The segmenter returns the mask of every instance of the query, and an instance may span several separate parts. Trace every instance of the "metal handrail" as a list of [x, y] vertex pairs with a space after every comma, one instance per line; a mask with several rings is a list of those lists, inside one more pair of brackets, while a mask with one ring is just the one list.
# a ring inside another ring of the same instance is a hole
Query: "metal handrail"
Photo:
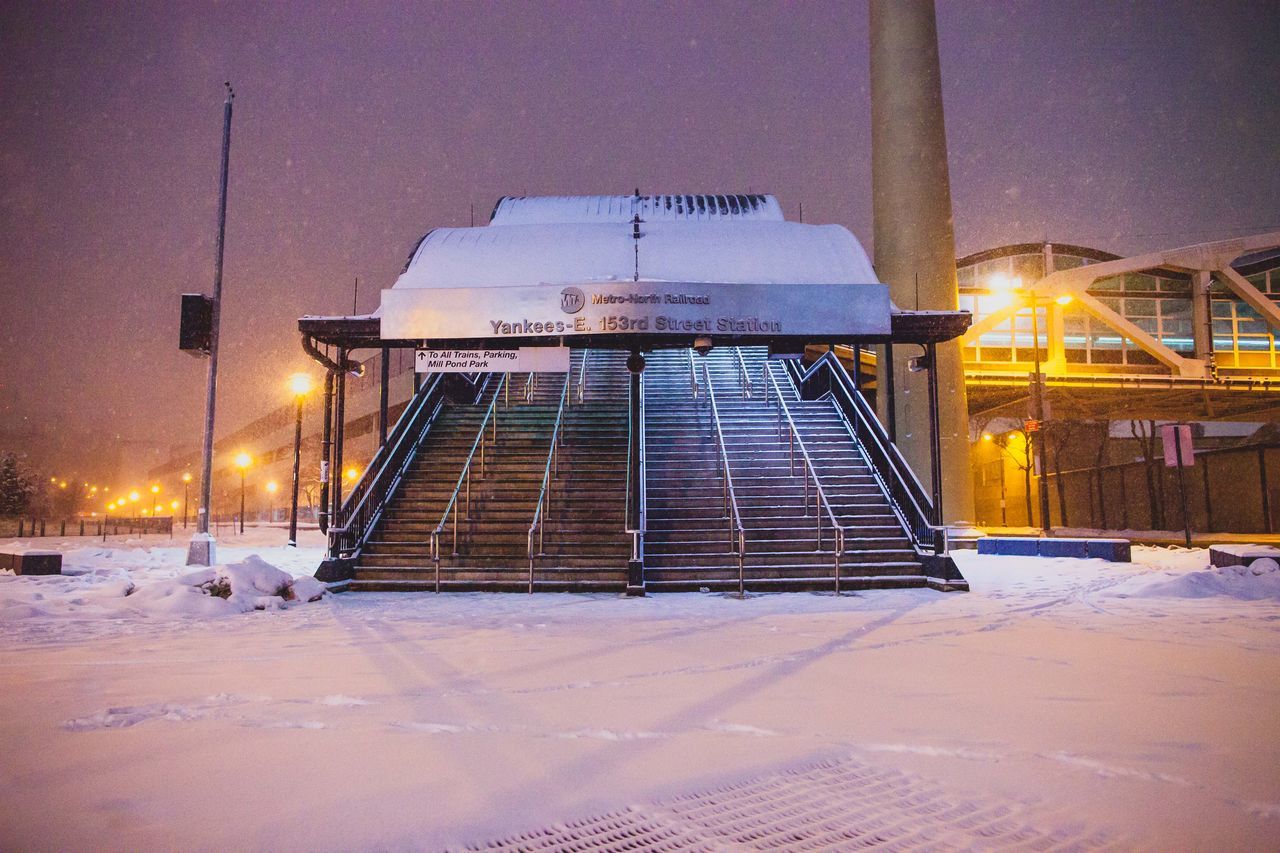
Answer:
[[386, 443], [377, 450], [335, 517], [334, 523], [328, 530], [330, 557], [357, 556], [365, 538], [379, 519], [389, 496], [395, 492], [413, 455], [417, 442], [433, 420], [443, 403], [442, 378], [438, 373], [430, 383], [422, 388], [398, 418]]
[[805, 370], [797, 362], [787, 362], [787, 368], [798, 388], [825, 369], [830, 379], [828, 388], [858, 443], [860, 450], [889, 500], [891, 507], [911, 539], [917, 552], [946, 553], [946, 527], [934, 522], [934, 507], [920, 482], [864, 397], [853, 386], [852, 380], [834, 353], [826, 352]]
[[584, 349], [580, 368], [576, 394], [577, 402], [580, 406], [584, 401], [589, 358], [591, 349]]
[[699, 388], [694, 360], [694, 353], [692, 349], [687, 349], [686, 353], [688, 357], [689, 368], [691, 388], [691, 393], [693, 398], [697, 400]]
[[480, 478], [484, 477], [485, 455], [485, 435], [492, 419], [492, 441], [497, 442], [497, 403], [509, 380], [510, 374], [502, 374], [502, 378], [487, 409], [457, 482], [438, 524], [431, 534], [430, 543], [430, 551], [435, 573], [435, 592], [440, 592], [440, 553], [439, 540], [440, 534], [444, 529], [451, 513], [453, 514], [453, 555], [458, 556], [458, 534], [456, 504], [465, 484], [466, 494], [464, 511], [469, 519], [471, 499], [471, 471], [473, 462], [478, 448], [480, 453]]
[[[644, 545], [644, 537], [647, 530], [647, 484], [646, 480], [647, 462], [647, 448], [645, 431], [646, 417], [644, 382], [644, 377], [642, 372], [639, 378], [638, 459], [634, 461], [638, 470], [639, 486], [638, 516], [633, 524], [633, 511], [630, 487], [628, 489], [624, 532], [632, 536], [632, 561], [643, 561]], [[633, 460], [629, 451], [627, 463], [627, 483], [631, 484]], [[628, 417], [628, 449], [632, 446], [632, 419]]]
[[531, 371], [527, 375], [523, 390], [523, 398], [526, 403], [530, 403], [535, 395], [538, 383], [538, 373]]
[[744, 567], [745, 545], [745, 529], [742, 523], [723, 436], [716, 398], [705, 359], [703, 367], [707, 398], [710, 402], [713, 418], [714, 430], [720, 452], [720, 459], [723, 473], [725, 514], [729, 521], [729, 550], [733, 551], [735, 527], [737, 535], [737, 550], [739, 577], [739, 597], [745, 597], [745, 576]]
[[817, 551], [822, 549], [823, 534], [821, 509], [825, 507], [828, 518], [834, 532], [835, 562], [835, 593], [840, 594], [841, 570], [841, 558], [844, 552], [845, 533], [819, 480], [817, 472], [787, 405], [770, 364], [767, 360], [763, 369], [765, 404], [769, 402], [769, 385], [772, 385], [779, 406], [779, 433], [781, 434], [784, 416], [790, 430], [789, 446], [790, 450], [789, 470], [794, 476], [795, 450], [798, 444], [805, 469], [805, 492], [804, 499], [805, 515], [809, 513], [809, 481], [812, 476], [814, 487], [817, 533]]
[[[550, 480], [558, 477], [559, 446], [563, 443], [561, 429], [565, 407], [568, 398], [572, 377], [572, 371], [568, 371], [566, 375], [553, 430], [545, 468], [534, 516], [528, 531], [527, 548], [529, 563], [528, 587], [531, 594], [534, 590], [534, 575], [535, 557], [544, 553], [544, 543], [545, 529], [541, 523], [550, 511], [548, 487]], [[538, 550], [535, 555], [533, 545], [535, 530], [538, 536]]]
[[749, 399], [752, 397], [753, 389], [748, 369], [740, 347], [734, 347], [739, 374], [740, 381], [743, 391], [744, 398]]

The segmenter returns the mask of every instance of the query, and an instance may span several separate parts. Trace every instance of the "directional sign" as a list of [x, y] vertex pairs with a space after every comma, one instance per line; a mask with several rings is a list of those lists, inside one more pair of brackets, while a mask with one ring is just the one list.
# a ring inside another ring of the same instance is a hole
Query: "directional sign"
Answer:
[[525, 372], [568, 372], [570, 360], [569, 347], [521, 347], [512, 349], [487, 350], [431, 349], [418, 349], [415, 356], [415, 373]]

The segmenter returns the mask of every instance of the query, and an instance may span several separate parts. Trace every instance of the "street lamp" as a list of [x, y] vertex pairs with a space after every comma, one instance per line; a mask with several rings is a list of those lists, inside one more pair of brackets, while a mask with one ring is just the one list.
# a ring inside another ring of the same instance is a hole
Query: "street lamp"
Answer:
[[[1039, 295], [1033, 291], [1023, 291], [1021, 277], [1010, 277], [998, 274], [988, 279], [988, 288], [993, 294], [1008, 298], [1014, 291], [1020, 291], [1024, 301], [1031, 313], [1031, 330], [1033, 357], [1033, 371], [1030, 378], [1031, 417], [1025, 432], [1029, 442], [1033, 432], [1038, 433], [1034, 441], [1036, 460], [1039, 469], [1038, 492], [1042, 530], [1045, 536], [1051, 533], [1047, 473], [1046, 448], [1044, 438], [1044, 426], [1046, 418], [1044, 403], [1044, 384], [1039, 345], [1038, 306], [1051, 302], [1065, 306], [1074, 298], [1069, 294], [1062, 294], [1056, 297]], [[1011, 344], [1016, 352], [1016, 326]]]
[[183, 526], [186, 530], [188, 526], [189, 486], [193, 476], [189, 471], [183, 473], [181, 478], [184, 485], [184, 493], [183, 506], [184, 522]]
[[291, 490], [291, 509], [288, 545], [293, 547], [297, 546], [297, 515], [300, 480], [300, 448], [302, 432], [303, 403], [306, 396], [314, 386], [311, 377], [304, 373], [296, 373], [289, 378], [289, 386], [296, 399], [296, 415], [294, 451]]
[[275, 494], [278, 489], [278, 484], [275, 480], [267, 482], [265, 488], [269, 495], [269, 514], [268, 521], [269, 523], [274, 522], [274, 502]]
[[240, 474], [240, 534], [244, 535], [245, 513], [245, 474], [246, 470], [252, 463], [252, 459], [247, 453], [242, 451], [235, 456], [234, 464], [239, 468]]

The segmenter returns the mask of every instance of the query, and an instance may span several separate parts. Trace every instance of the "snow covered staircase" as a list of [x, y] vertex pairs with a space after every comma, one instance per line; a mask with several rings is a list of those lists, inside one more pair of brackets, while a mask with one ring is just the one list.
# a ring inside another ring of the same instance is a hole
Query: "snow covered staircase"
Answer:
[[[777, 399], [765, 400], [766, 369], [777, 382], [847, 539], [840, 559], [842, 588], [923, 584], [922, 571], [917, 555], [838, 410], [830, 400], [801, 401], [785, 371], [767, 362], [764, 348], [720, 348], [703, 357], [675, 350], [650, 354], [645, 376], [648, 456], [648, 530], [645, 548], [645, 580], [648, 591], [738, 588], [738, 560], [730, 534], [712, 415], [704, 386], [707, 376], [714, 387], [729, 464], [746, 537], [744, 572], [748, 589], [832, 589], [835, 583], [835, 541], [828, 522], [820, 548], [812, 489], [806, 506], [803, 462], [797, 449], [793, 459], [788, 429], [780, 430]], [[769, 383], [769, 397], [775, 398], [774, 385]], [[700, 386], [695, 400], [693, 380]]]
[[[534, 559], [535, 589], [625, 589], [629, 541], [624, 533], [627, 412], [625, 354], [592, 352], [583, 373], [583, 350], [572, 352], [570, 399], [564, 411], [558, 478], [551, 480], [549, 507], [540, 537], [541, 551]], [[482, 477], [478, 459], [472, 463], [469, 510], [465, 485], [457, 503], [457, 544], [455, 553], [452, 515], [440, 535], [440, 589], [528, 591], [529, 575], [529, 531], [537, 504], [566, 374], [538, 374], [529, 399], [525, 400], [526, 374], [510, 374], [510, 391], [496, 403], [497, 441], [487, 446]], [[437, 572], [431, 556], [431, 535], [443, 516], [502, 377], [494, 375], [475, 404], [447, 403], [422, 441], [397, 492], [361, 550], [350, 587], [355, 590], [435, 590]], [[578, 383], [585, 385], [581, 404], [577, 400]]]

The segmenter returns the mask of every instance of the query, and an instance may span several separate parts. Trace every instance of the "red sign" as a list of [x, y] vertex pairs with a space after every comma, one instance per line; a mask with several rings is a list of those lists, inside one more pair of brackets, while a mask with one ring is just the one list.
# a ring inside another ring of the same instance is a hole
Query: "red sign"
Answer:
[[1026, 419], [1024, 422], [1024, 431], [1028, 433], [1041, 431], [1043, 424], [1041, 420], [1033, 419]]

